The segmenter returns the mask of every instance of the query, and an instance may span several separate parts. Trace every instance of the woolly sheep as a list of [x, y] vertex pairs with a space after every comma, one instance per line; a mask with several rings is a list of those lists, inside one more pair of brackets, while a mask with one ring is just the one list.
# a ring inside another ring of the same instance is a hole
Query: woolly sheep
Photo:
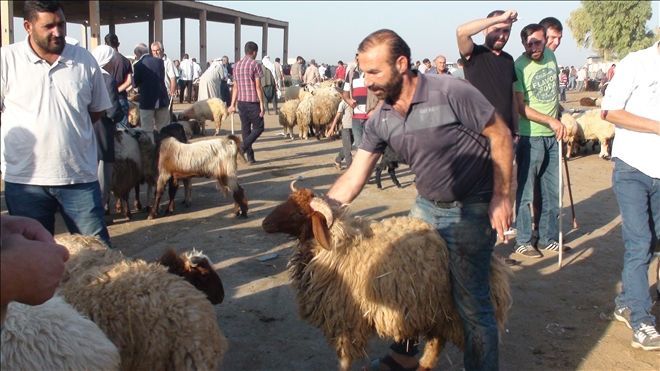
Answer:
[[[286, 202], [278, 206], [264, 219], [262, 226], [267, 233], [285, 233], [298, 237], [299, 243], [289, 263], [289, 270], [296, 292], [300, 316], [320, 329], [337, 352], [341, 370], [349, 370], [353, 360], [365, 354], [365, 347], [370, 336], [374, 334], [400, 341], [421, 336], [428, 340], [419, 366], [430, 369], [436, 365], [444, 341], [450, 340], [462, 348], [464, 341], [462, 322], [452, 301], [447, 247], [433, 226], [418, 219], [407, 217], [388, 218], [378, 222], [351, 216], [344, 210], [331, 210], [330, 206], [307, 189], [295, 190], [292, 182], [292, 194]], [[509, 270], [498, 258], [492, 257], [490, 269], [491, 296], [498, 325], [502, 327], [511, 302], [509, 287]]]
[[201, 134], [205, 135], [205, 120], [212, 120], [215, 124], [215, 131], [214, 135], [219, 135], [222, 122], [226, 119], [229, 114], [226, 104], [219, 98], [210, 98], [210, 99], [199, 101], [195, 103], [189, 108], [182, 112], [179, 116], [177, 121], [184, 119], [194, 119], [200, 122], [202, 126]]
[[293, 129], [297, 124], [297, 118], [296, 111], [300, 102], [298, 99], [293, 99], [285, 102], [280, 109], [279, 116], [279, 123], [284, 129], [285, 137], [289, 137], [289, 135], [292, 140], [294, 138], [293, 133]]
[[311, 122], [314, 126], [314, 130], [316, 131], [317, 139], [320, 139], [321, 134], [324, 132], [323, 128], [330, 123], [331, 123], [337, 111], [340, 102], [342, 98], [340, 96], [328, 92], [314, 95], [311, 100], [312, 110], [312, 118]]
[[172, 176], [176, 182], [179, 179], [194, 177], [207, 177], [216, 179], [225, 194], [231, 191], [235, 203], [234, 210], [235, 216], [247, 217], [248, 205], [244, 190], [238, 182], [237, 169], [237, 157], [242, 154], [240, 148], [240, 139], [233, 135], [223, 138], [219, 138], [187, 144], [181, 143], [173, 138], [166, 138], [160, 143], [158, 166], [158, 176], [155, 199], [148, 218], [152, 219], [157, 216], [160, 201], [166, 184]]
[[301, 99], [296, 111], [296, 121], [299, 127], [299, 131], [301, 139], [307, 139], [309, 134], [309, 129], [311, 125], [312, 121], [312, 100], [313, 96], [309, 95], [303, 99]]
[[5, 370], [119, 370], [120, 356], [117, 348], [96, 324], [79, 313], [58, 294], [41, 305], [33, 306], [10, 302], [1, 335], [0, 369]]
[[575, 116], [575, 120], [577, 124], [577, 131], [574, 138], [573, 143], [577, 140], [583, 141], [590, 140], [597, 140], [600, 144], [600, 150], [599, 157], [609, 160], [611, 152], [611, 144], [615, 134], [614, 125], [611, 123], [601, 118], [601, 109], [594, 109]]
[[167, 272], [167, 268], [159, 264], [126, 260], [119, 251], [108, 249], [96, 236], [60, 235], [55, 240], [69, 249], [70, 258], [66, 265], [66, 272], [61, 287], [61, 293], [77, 310], [91, 318], [107, 335], [120, 351], [122, 370], [148, 370], [217, 369], [227, 348], [227, 343], [218, 326], [215, 310], [204, 294], [180, 277]]

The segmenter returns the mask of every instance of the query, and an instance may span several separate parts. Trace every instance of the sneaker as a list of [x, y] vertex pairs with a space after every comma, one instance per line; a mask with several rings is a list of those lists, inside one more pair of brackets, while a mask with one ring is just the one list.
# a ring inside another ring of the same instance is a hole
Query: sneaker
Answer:
[[660, 335], [656, 330], [655, 326], [647, 324], [642, 324], [638, 330], [634, 332], [631, 344], [632, 348], [640, 348], [644, 350], [660, 350]]
[[[543, 248], [544, 250], [549, 251], [558, 252], [559, 250], [559, 246], [558, 242], [554, 241], [552, 241]], [[569, 247], [565, 245], [563, 247], [563, 252], [566, 252], [570, 250], [570, 247]]]
[[632, 329], [632, 327], [630, 323], [631, 310], [630, 309], [626, 307], [622, 307], [622, 308], [615, 309], [614, 313], [613, 314], [614, 318], [619, 321], [625, 323], [628, 328]]
[[536, 258], [540, 258], [544, 256], [530, 244], [522, 244], [524, 245], [519, 245], [516, 249], [516, 253], [520, 254], [526, 257]]

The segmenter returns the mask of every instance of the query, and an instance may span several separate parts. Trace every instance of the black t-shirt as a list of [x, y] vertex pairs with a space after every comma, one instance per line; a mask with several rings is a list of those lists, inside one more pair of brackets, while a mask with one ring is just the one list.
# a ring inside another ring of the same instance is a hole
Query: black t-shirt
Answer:
[[503, 51], [498, 55], [491, 52], [491, 50], [482, 45], [475, 45], [469, 60], [464, 59], [464, 70], [465, 78], [484, 95], [506, 122], [514, 135], [518, 129], [513, 127], [513, 83], [517, 80], [514, 65], [514, 60], [511, 55]]
[[[125, 57], [117, 52], [117, 55], [121, 58], [121, 62], [115, 64], [113, 70], [109, 71], [110, 75], [114, 78], [115, 83], [117, 87], [121, 85], [125, 80], [127, 75], [133, 73], [132, 68], [131, 62]], [[117, 94], [121, 97], [126, 98], [127, 97], [127, 93], [128, 92], [124, 91]]]
[[471, 196], [492, 193], [492, 165], [489, 142], [481, 133], [495, 111], [493, 107], [482, 94], [466, 81], [449, 76], [417, 74], [419, 79], [412, 101], [410, 110], [405, 119], [387, 103], [382, 103], [365, 123], [363, 140], [359, 148], [372, 153], [376, 152], [383, 153], [388, 144], [408, 163], [416, 176], [416, 186], [419, 194], [426, 199], [445, 202], [461, 201]]

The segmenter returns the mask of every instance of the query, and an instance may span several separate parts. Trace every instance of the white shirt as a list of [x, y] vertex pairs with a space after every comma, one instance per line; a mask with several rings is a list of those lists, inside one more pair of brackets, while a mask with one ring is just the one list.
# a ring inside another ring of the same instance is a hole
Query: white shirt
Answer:
[[172, 87], [170, 85], [170, 79], [172, 78], [176, 80], [177, 75], [175, 67], [173, 62], [168, 58], [163, 58], [165, 70], [165, 85], [167, 89], [168, 95], [170, 92]]
[[89, 112], [101, 112], [112, 107], [101, 71], [94, 57], [86, 50], [80, 47], [67, 44], [56, 62], [50, 65], [35, 54], [26, 37], [25, 41], [2, 47], [0, 54], [0, 103], [2, 110], [1, 140], [2, 144], [2, 173], [6, 181], [23, 184], [52, 186], [92, 182], [97, 180], [97, 146]]
[[[658, 47], [660, 42], [656, 42], [652, 47], [628, 54], [616, 67], [616, 72], [606, 91], [601, 107], [604, 110], [625, 110], [633, 114], [653, 120], [660, 120], [660, 51]], [[660, 136], [652, 133], [644, 133], [621, 128], [616, 125], [612, 152], [612, 156], [616, 157], [649, 176], [655, 178], [660, 178]]]
[[428, 67], [424, 64], [423, 63], [418, 67], [418, 71], [421, 73], [425, 73], [427, 71]]
[[201, 77], [202, 72], [201, 70], [201, 66], [197, 63], [192, 61], [193, 69], [192, 79], [195, 80]]
[[193, 64], [191, 60], [189, 59], [183, 59], [180, 63], [181, 74], [180, 75], [181, 80], [186, 80], [184, 81], [193, 80]]

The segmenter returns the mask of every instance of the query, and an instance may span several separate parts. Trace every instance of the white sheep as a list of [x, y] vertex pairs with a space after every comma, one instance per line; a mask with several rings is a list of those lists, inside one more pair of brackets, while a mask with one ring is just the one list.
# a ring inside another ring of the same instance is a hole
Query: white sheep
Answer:
[[309, 129], [312, 123], [312, 100], [313, 96], [311, 94], [302, 99], [301, 99], [296, 111], [296, 121], [298, 125], [299, 129], [299, 134], [302, 139], [307, 139], [309, 134]]
[[599, 157], [605, 159], [609, 159], [611, 154], [611, 147], [612, 141], [615, 135], [614, 125], [611, 123], [601, 118], [601, 109], [593, 109], [580, 114], [575, 115], [575, 120], [577, 124], [577, 130], [574, 141], [598, 140], [600, 144], [600, 150]]
[[237, 157], [242, 154], [240, 150], [240, 140], [237, 136], [231, 135], [225, 138], [219, 138], [187, 144], [180, 142], [173, 138], [164, 138], [160, 144], [158, 164], [158, 178], [156, 184], [156, 192], [155, 199], [148, 218], [152, 219], [157, 217], [159, 205], [166, 184], [172, 177], [175, 182], [179, 179], [194, 177], [206, 177], [216, 179], [219, 185], [226, 195], [230, 190], [235, 201], [234, 212], [236, 216], [247, 217], [248, 205], [244, 190], [238, 182], [237, 169]]
[[334, 88], [329, 88], [326, 90], [321, 89], [311, 98], [312, 114], [311, 122], [314, 126], [317, 138], [320, 139], [321, 134], [325, 131], [324, 127], [332, 122], [342, 98], [338, 94]]
[[279, 116], [279, 123], [282, 127], [283, 125], [285, 137], [289, 137], [289, 135], [292, 140], [294, 138], [293, 133], [293, 129], [297, 124], [297, 117], [296, 113], [298, 106], [301, 102], [297, 99], [293, 99], [285, 102], [280, 109]]
[[109, 249], [95, 236], [61, 235], [56, 238], [58, 243], [68, 247], [70, 258], [66, 265], [66, 273], [61, 285], [61, 295], [79, 311], [88, 316], [101, 328], [121, 352], [121, 370], [213, 370], [217, 369], [227, 348], [227, 343], [219, 328], [214, 308], [204, 294], [182, 278], [168, 272], [166, 267], [157, 263], [149, 263], [139, 260], [126, 260], [119, 251]]
[[[447, 339], [461, 347], [465, 344], [462, 323], [452, 299], [447, 247], [437, 231], [429, 224], [419, 219], [408, 217], [388, 218], [378, 222], [351, 216], [345, 210], [331, 210], [330, 206], [307, 189], [295, 190], [292, 183], [292, 193], [286, 202], [276, 207], [263, 221], [263, 229], [269, 233], [285, 233], [298, 237], [299, 243], [289, 263], [292, 282], [296, 292], [300, 316], [320, 329], [337, 352], [341, 370], [349, 370], [353, 360], [363, 355], [369, 338], [374, 334], [400, 341], [421, 336], [428, 340], [419, 366], [430, 370], [437, 362], [442, 347]], [[493, 256], [490, 267], [490, 289], [497, 322], [502, 329], [511, 301], [509, 282], [510, 270], [497, 258]]]
[[9, 304], [1, 336], [0, 369], [5, 370], [120, 370], [120, 356], [117, 348], [96, 324], [79, 313], [58, 294], [41, 305], [33, 306], [13, 302]]
[[212, 120], [215, 124], [215, 131], [214, 135], [219, 135], [222, 122], [228, 117], [229, 113], [226, 104], [219, 98], [211, 98], [206, 100], [202, 100], [194, 103], [191, 107], [182, 112], [178, 117], [177, 121], [184, 119], [188, 120], [193, 119], [199, 121], [202, 127], [201, 130], [203, 136], [205, 133], [205, 120]]

